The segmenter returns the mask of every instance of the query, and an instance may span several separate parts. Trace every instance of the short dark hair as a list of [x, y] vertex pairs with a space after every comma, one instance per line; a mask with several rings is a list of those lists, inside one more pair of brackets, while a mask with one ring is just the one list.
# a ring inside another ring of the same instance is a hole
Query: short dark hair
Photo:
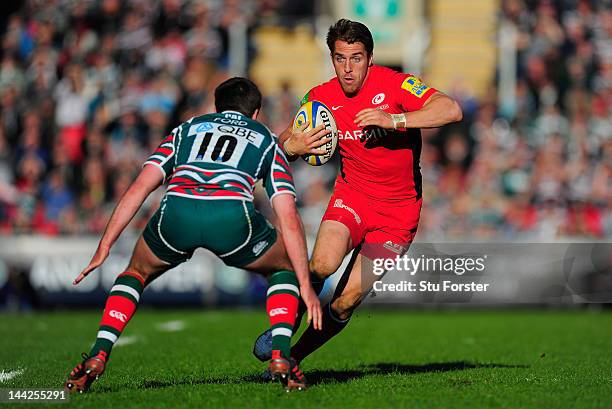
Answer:
[[227, 110], [231, 110], [239, 112], [249, 117], [251, 117], [256, 110], [261, 108], [262, 102], [262, 96], [257, 86], [249, 79], [241, 77], [233, 77], [220, 84], [215, 90], [215, 107], [217, 112], [222, 112]]
[[331, 53], [333, 54], [335, 50], [335, 41], [340, 40], [352, 44], [356, 42], [361, 42], [365, 47], [368, 56], [371, 56], [373, 52], [374, 44], [372, 35], [369, 29], [362, 23], [345, 19], [339, 19], [334, 25], [329, 28], [326, 41]]

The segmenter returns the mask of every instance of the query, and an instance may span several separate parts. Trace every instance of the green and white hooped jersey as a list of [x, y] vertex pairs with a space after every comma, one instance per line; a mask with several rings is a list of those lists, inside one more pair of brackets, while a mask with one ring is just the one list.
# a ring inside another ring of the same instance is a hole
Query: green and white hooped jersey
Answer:
[[256, 181], [262, 179], [270, 201], [275, 195], [288, 193], [295, 195], [295, 189], [288, 161], [270, 130], [262, 124], [235, 111], [225, 111], [221, 113], [209, 114], [195, 117], [177, 127], [163, 141], [145, 163], [159, 167], [169, 184], [166, 194], [201, 200], [226, 199], [253, 201], [253, 191]]

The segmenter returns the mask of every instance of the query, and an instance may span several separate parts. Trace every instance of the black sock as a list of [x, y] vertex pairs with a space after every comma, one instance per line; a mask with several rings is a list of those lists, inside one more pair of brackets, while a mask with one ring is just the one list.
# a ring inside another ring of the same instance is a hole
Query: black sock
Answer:
[[[293, 333], [296, 334], [301, 324], [302, 319], [307, 310], [306, 306], [301, 298], [300, 299], [296, 320], [293, 329]], [[321, 279], [315, 275], [311, 274], [310, 278], [314, 290], [317, 295], [320, 295], [325, 283], [325, 279]]]
[[[326, 342], [340, 332], [348, 323], [350, 316], [345, 320], [338, 319], [330, 308], [330, 304], [340, 296], [344, 290], [348, 281], [352, 268], [361, 249], [361, 245], [359, 245], [353, 251], [349, 262], [337, 284], [331, 301], [322, 307], [322, 318], [323, 330], [313, 330], [312, 322], [292, 348], [292, 355], [298, 362], [319, 348]], [[311, 274], [311, 281], [315, 290], [318, 295], [322, 291], [325, 281]], [[296, 333], [303, 314], [298, 315], [294, 329], [294, 333]], [[305, 310], [305, 306], [302, 301], [299, 307]]]
[[331, 309], [329, 303], [323, 307], [323, 330], [315, 330], [311, 323], [294, 346], [292, 348], [291, 355], [299, 362], [319, 348], [345, 328], [351, 318], [344, 320], [339, 319]]
[[310, 277], [313, 288], [317, 295], [320, 295], [325, 283], [325, 279], [322, 279], [312, 274], [311, 273]]

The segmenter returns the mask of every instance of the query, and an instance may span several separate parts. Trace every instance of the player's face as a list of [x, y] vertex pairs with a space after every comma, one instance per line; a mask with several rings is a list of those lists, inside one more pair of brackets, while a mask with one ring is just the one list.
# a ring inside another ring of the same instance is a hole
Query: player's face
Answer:
[[361, 88], [366, 78], [372, 57], [367, 55], [364, 44], [360, 42], [350, 44], [340, 40], [335, 41], [335, 48], [332, 54], [332, 60], [337, 77], [345, 94], [349, 96], [355, 95]]

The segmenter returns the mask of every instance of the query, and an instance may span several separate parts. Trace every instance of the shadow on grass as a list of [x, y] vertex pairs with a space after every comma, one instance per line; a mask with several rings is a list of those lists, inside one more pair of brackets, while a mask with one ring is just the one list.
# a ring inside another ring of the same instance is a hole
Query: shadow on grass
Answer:
[[[527, 365], [512, 365], [492, 363], [485, 364], [462, 361], [453, 362], [431, 363], [420, 365], [410, 365], [392, 362], [361, 365], [354, 369], [338, 370], [314, 370], [306, 372], [310, 384], [314, 385], [330, 383], [343, 383], [373, 375], [406, 375], [435, 372], [448, 372], [482, 368], [527, 368]], [[165, 380], [145, 380], [140, 385], [126, 386], [138, 389], [155, 389], [185, 385], [229, 384], [252, 383], [267, 383], [261, 379], [261, 373], [238, 377], [229, 376], [198, 379], [191, 377], [169, 381]], [[113, 392], [117, 387], [100, 386], [102, 387], [96, 388], [97, 392]]]
[[512, 365], [491, 363], [485, 364], [462, 361], [453, 362], [431, 363], [420, 365], [409, 365], [397, 363], [378, 363], [366, 365], [362, 365], [355, 369], [341, 370], [316, 370], [307, 372], [308, 379], [312, 385], [328, 383], [342, 383], [368, 376], [375, 375], [386, 375], [390, 374], [405, 375], [434, 372], [448, 372], [482, 368], [528, 368], [524, 365]]

